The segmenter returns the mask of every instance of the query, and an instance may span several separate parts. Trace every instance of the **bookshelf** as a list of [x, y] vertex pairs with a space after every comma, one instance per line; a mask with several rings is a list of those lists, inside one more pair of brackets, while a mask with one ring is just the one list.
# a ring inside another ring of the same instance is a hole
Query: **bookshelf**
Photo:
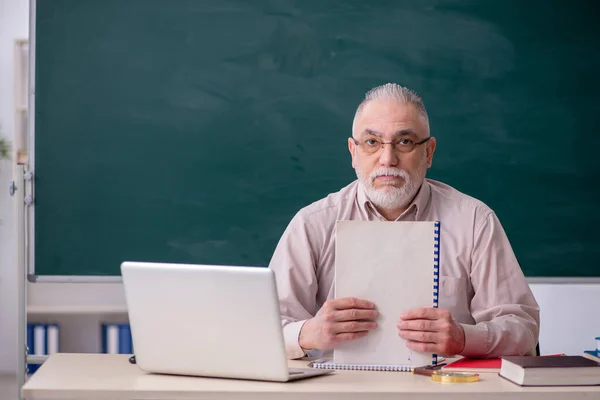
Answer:
[[101, 332], [103, 323], [113, 323], [120, 324], [128, 322], [127, 310], [124, 297], [123, 289], [121, 284], [104, 283], [91, 284], [85, 283], [27, 283], [27, 323], [56, 324], [60, 327], [60, 341], [59, 348], [61, 352], [80, 353], [97, 353], [102, 351], [102, 337]]

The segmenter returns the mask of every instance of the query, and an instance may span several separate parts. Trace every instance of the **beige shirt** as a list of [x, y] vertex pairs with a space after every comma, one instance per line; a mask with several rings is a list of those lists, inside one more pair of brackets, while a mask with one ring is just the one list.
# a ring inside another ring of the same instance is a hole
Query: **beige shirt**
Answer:
[[[483, 203], [445, 184], [427, 179], [412, 203], [397, 220], [404, 221], [441, 221], [440, 244], [440, 283], [439, 308], [449, 310], [454, 319], [463, 325], [466, 342], [462, 355], [473, 357], [497, 357], [503, 355], [535, 354], [539, 331], [539, 308], [525, 279], [506, 235], [495, 213]], [[334, 298], [335, 226], [337, 220], [385, 220], [370, 203], [357, 180], [344, 188], [300, 210], [295, 216], [280, 239], [269, 266], [275, 272], [287, 355], [291, 358], [303, 357], [305, 353], [298, 343], [300, 329], [306, 320], [313, 317], [326, 300]]]

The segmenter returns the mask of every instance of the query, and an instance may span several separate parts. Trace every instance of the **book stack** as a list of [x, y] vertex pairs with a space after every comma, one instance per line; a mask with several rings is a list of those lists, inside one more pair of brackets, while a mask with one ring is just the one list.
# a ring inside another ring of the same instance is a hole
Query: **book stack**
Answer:
[[[57, 324], [27, 324], [27, 333], [26, 342], [29, 355], [38, 355], [40, 356], [51, 355], [59, 351], [59, 328]], [[35, 373], [40, 366], [40, 364], [27, 364], [28, 375]]]
[[133, 346], [130, 325], [128, 324], [102, 324], [102, 353], [109, 354], [133, 354]]
[[[442, 368], [442, 370], [450, 372], [460, 372], [483, 373], [500, 373], [502, 362], [501, 358], [478, 359], [474, 358], [459, 358], [459, 359], [450, 363]], [[561, 353], [549, 355], [547, 356], [564, 356], [567, 354]]]

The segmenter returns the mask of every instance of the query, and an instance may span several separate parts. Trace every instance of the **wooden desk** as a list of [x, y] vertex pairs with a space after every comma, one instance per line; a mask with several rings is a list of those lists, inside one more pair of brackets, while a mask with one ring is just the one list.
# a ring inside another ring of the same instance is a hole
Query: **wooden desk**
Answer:
[[[328, 400], [380, 399], [442, 399], [446, 400], [463, 399], [534, 399], [553, 400], [600, 399], [600, 387], [544, 387], [522, 388], [493, 374], [483, 374], [481, 382], [462, 384], [443, 384], [434, 382], [428, 377], [401, 372], [338, 371], [333, 374], [287, 383], [282, 383], [160, 375], [143, 373], [136, 365], [129, 364], [127, 355], [75, 354], [55, 354], [49, 358], [22, 388], [23, 397], [30, 400], [69, 399], [252, 399], [299, 399], [314, 400], [324, 398]], [[290, 367], [303, 367], [307, 362], [291, 360]]]

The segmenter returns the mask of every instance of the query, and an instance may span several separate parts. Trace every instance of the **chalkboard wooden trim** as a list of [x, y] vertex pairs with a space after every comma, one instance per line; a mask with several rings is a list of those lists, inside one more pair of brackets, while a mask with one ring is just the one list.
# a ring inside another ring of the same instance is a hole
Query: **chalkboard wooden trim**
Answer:
[[27, 278], [29, 282], [34, 283], [122, 283], [122, 276], [70, 276], [55, 275], [57, 276], [49, 275], [40, 275], [28, 274]]

